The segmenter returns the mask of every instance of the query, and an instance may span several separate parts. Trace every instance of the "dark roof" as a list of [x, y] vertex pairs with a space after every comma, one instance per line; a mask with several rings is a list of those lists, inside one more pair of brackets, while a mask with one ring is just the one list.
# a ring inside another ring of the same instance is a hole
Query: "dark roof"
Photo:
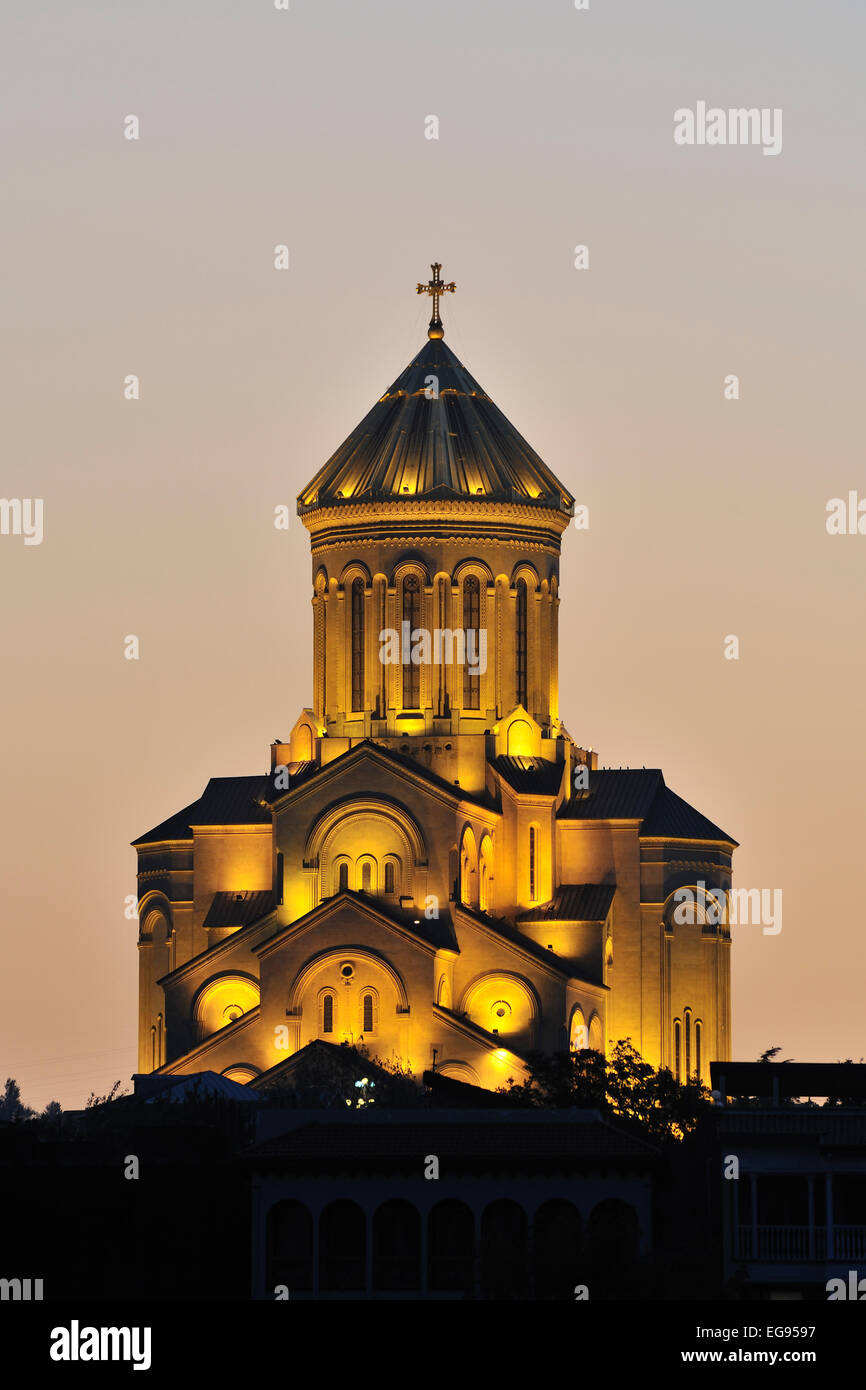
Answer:
[[171, 840], [193, 840], [193, 834], [190, 824], [190, 816], [199, 802], [195, 802], [178, 812], [143, 835], [130, 842], [134, 845]]
[[237, 891], [216, 892], [203, 923], [203, 928], [232, 927], [242, 927], [257, 920], [273, 910], [275, 903], [273, 894], [269, 891]]
[[427, 1091], [429, 1103], [434, 1106], [444, 1106], [465, 1108], [469, 1107], [487, 1109], [502, 1108], [502, 1097], [489, 1090], [428, 1069], [423, 1074], [422, 1079]]
[[338, 1065], [345, 1073], [358, 1077], [366, 1075], [384, 1079], [390, 1075], [386, 1070], [373, 1060], [362, 1055], [352, 1047], [335, 1044], [317, 1038], [306, 1044], [297, 1051], [256, 1076], [256, 1088], [264, 1092], [289, 1088], [296, 1071], [307, 1068], [313, 1085], [316, 1065], [319, 1060], [330, 1066]]
[[210, 779], [204, 793], [191, 817], [191, 825], [266, 824], [271, 823], [271, 814], [267, 806], [261, 804], [267, 789], [267, 779], [261, 775], [255, 776]]
[[589, 789], [574, 795], [560, 806], [557, 813], [559, 818], [573, 820], [633, 819], [641, 822], [639, 832], [640, 836], [668, 836], [672, 838], [726, 841], [736, 846], [737, 842], [729, 835], [668, 788], [659, 769], [598, 769], [589, 773]]
[[[279, 765], [271, 770], [265, 780], [265, 786], [262, 794], [264, 799], [270, 804], [278, 800], [296, 787], [317, 774], [320, 770], [319, 764], [314, 760], [308, 760]], [[288, 769], [288, 786], [275, 786], [278, 775], [283, 774], [280, 778], [281, 783], [284, 779], [284, 775]]]
[[259, 802], [267, 793], [268, 779], [261, 775], [241, 777], [211, 778], [199, 800], [132, 841], [133, 846], [172, 839], [192, 840], [192, 825], [267, 824], [271, 823], [271, 811]]
[[728, 1096], [750, 1096], [771, 1097], [775, 1089], [780, 1098], [802, 1097], [807, 1096], [858, 1097], [866, 1101], [866, 1064], [859, 1063], [735, 1062], [712, 1061], [710, 1065], [712, 1086]]
[[433, 1153], [466, 1163], [478, 1157], [507, 1164], [516, 1158], [549, 1157], [584, 1159], [634, 1158], [653, 1161], [658, 1151], [641, 1139], [619, 1130], [601, 1120], [597, 1112], [508, 1110], [504, 1107], [498, 1111], [457, 1110], [453, 1120], [446, 1119], [441, 1111], [433, 1111], [429, 1119], [419, 1119], [416, 1112], [347, 1113], [344, 1121], [306, 1124], [248, 1150], [253, 1159], [280, 1158], [410, 1160], [417, 1164], [419, 1154]]
[[589, 791], [576, 793], [558, 809], [558, 817], [568, 819], [642, 819], [647, 815], [659, 787], [663, 785], [662, 772], [657, 769], [599, 769], [589, 772]]
[[659, 790], [641, 828], [641, 836], [668, 836], [677, 838], [701, 840], [732, 840], [724, 831], [664, 785]]
[[520, 914], [516, 921], [550, 921], [603, 922], [608, 915], [616, 890], [615, 885], [582, 884], [578, 885], [562, 884], [550, 902]]
[[541, 757], [509, 756], [502, 755], [494, 759], [491, 765], [508, 783], [515, 791], [539, 795], [554, 796], [559, 792], [562, 782], [564, 764], [552, 762]]
[[[393, 499], [417, 500], [421, 496], [476, 498], [480, 501], [514, 501], [571, 514], [573, 498], [441, 339], [429, 340], [297, 498], [300, 515], [316, 507]], [[438, 377], [438, 396], [428, 399], [429, 376]]]

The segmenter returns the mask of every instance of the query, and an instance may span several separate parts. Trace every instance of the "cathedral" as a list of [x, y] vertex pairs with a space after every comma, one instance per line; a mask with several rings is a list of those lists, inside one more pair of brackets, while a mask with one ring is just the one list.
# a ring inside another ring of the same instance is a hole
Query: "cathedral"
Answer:
[[[433, 278], [417, 290], [432, 297], [432, 316], [425, 345], [298, 497], [298, 514], [309, 533], [312, 556], [313, 691], [287, 739], [271, 744], [269, 773], [212, 778], [197, 799], [133, 842], [139, 858], [139, 1071], [173, 1075], [212, 1071], [255, 1087], [277, 1085], [297, 1052], [315, 1040], [354, 1043], [419, 1075], [429, 1069], [491, 1090], [523, 1075], [528, 1051], [605, 1050], [626, 1037], [651, 1064], [709, 1082], [709, 1061], [730, 1059], [730, 936], [728, 924], [700, 906], [704, 885], [728, 891], [735, 840], [667, 787], [661, 770], [599, 768], [597, 754], [572, 739], [559, 714], [560, 543], [574, 515], [574, 499], [444, 342], [439, 297], [453, 290], [433, 265]], [[696, 907], [689, 922], [675, 911], [683, 888], [693, 888]]]

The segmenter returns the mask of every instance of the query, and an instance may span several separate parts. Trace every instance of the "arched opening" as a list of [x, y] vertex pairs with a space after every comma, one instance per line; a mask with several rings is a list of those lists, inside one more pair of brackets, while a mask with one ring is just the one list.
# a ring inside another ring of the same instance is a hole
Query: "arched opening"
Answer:
[[240, 1084], [246, 1085], [254, 1081], [259, 1074], [256, 1068], [245, 1064], [238, 1064], [229, 1067], [224, 1070], [221, 1075]]
[[467, 826], [464, 831], [461, 849], [460, 899], [464, 905], [472, 905], [475, 899], [475, 877], [477, 869], [477, 851], [475, 837], [471, 827]]
[[[420, 626], [421, 610], [421, 587], [419, 577], [409, 574], [403, 580], [402, 621], [409, 624], [410, 647], [413, 633]], [[420, 664], [410, 660], [403, 665], [402, 685], [403, 689], [403, 709], [408, 710], [420, 709]]]
[[677, 1082], [680, 1082], [682, 1078], [681, 1065], [681, 1024], [679, 1019], [674, 1020], [674, 1076]]
[[492, 911], [493, 848], [491, 839], [489, 835], [485, 835], [482, 840], [479, 858], [479, 907], [482, 912]]
[[362, 1291], [365, 1287], [366, 1225], [364, 1213], [358, 1204], [348, 1199], [341, 1199], [331, 1203], [322, 1210], [319, 1224], [320, 1286], [323, 1291], [344, 1292]]
[[364, 605], [365, 586], [364, 581], [361, 577], [353, 579], [351, 590], [351, 711], [360, 713], [364, 708]]
[[685, 1056], [685, 1080], [687, 1084], [692, 1078], [691, 1055], [691, 1011], [687, 1008], [684, 1012], [684, 1034]]
[[259, 988], [256, 982], [245, 977], [226, 975], [209, 982], [197, 996], [194, 1006], [194, 1016], [201, 1039], [229, 1025], [257, 1006], [259, 1002]]
[[268, 1210], [266, 1221], [266, 1287], [272, 1291], [279, 1285], [285, 1285], [290, 1292], [311, 1290], [313, 1286], [313, 1221], [309, 1209], [301, 1202], [286, 1199], [277, 1203]]
[[528, 708], [527, 691], [527, 632], [528, 602], [527, 583], [523, 577], [517, 580], [516, 591], [515, 650], [515, 685], [516, 703]]
[[472, 1294], [475, 1235], [474, 1214], [465, 1203], [453, 1199], [439, 1202], [430, 1211], [428, 1221], [428, 1288], [436, 1292], [462, 1292], [468, 1296]]
[[640, 1228], [636, 1212], [630, 1204], [618, 1198], [608, 1198], [597, 1204], [590, 1216], [587, 1230], [589, 1255], [595, 1266], [606, 1273], [623, 1273], [637, 1260], [640, 1243]]
[[580, 1214], [575, 1206], [567, 1200], [549, 1200], [538, 1209], [533, 1226], [533, 1247], [532, 1251], [534, 1298], [549, 1300], [573, 1300], [577, 1266], [580, 1257], [582, 1235]]
[[589, 1026], [589, 1045], [590, 1049], [605, 1054], [605, 1049], [604, 1038], [601, 1021], [597, 1013], [593, 1013]]
[[703, 1026], [700, 1021], [696, 1021], [694, 1026], [695, 1044], [695, 1062], [694, 1075], [696, 1080], [701, 1081], [702, 1077], [702, 1038]]
[[367, 859], [362, 865], [361, 872], [361, 882], [360, 886], [362, 891], [368, 893], [372, 892], [372, 863]]
[[528, 1228], [526, 1214], [516, 1202], [508, 1199], [500, 1199], [489, 1204], [484, 1210], [481, 1226], [481, 1296], [485, 1299], [524, 1299], [527, 1294], [527, 1260]]
[[528, 864], [529, 886], [529, 900], [534, 903], [538, 900], [538, 855], [539, 833], [538, 826], [533, 824], [529, 829]]
[[522, 756], [532, 754], [532, 730], [526, 720], [518, 719], [509, 724], [507, 736], [507, 752], [509, 756]]
[[391, 859], [385, 862], [384, 871], [384, 892], [388, 895], [396, 895], [396, 875], [395, 864]]
[[344, 860], [338, 864], [338, 872], [337, 891], [340, 892], [347, 890], [349, 886], [349, 866], [348, 861]]
[[298, 761], [311, 761], [313, 757], [313, 737], [312, 732], [309, 726], [305, 724], [300, 726], [295, 732], [294, 739], [297, 756]]
[[360, 1031], [367, 1039], [378, 1031], [378, 1023], [379, 1005], [378, 996], [375, 990], [367, 988], [361, 992], [360, 1007], [360, 1016], [359, 1021]]
[[580, 1007], [576, 1006], [573, 1011], [571, 1018], [569, 1044], [571, 1052], [586, 1049], [589, 1045], [589, 1036], [584, 1014]]
[[336, 1030], [336, 996], [334, 991], [326, 990], [321, 993], [319, 1003], [320, 1012], [319, 1031], [324, 1036], [332, 1035]]
[[475, 674], [469, 659], [471, 654], [477, 664], [479, 653], [480, 606], [480, 583], [476, 576], [470, 575], [465, 578], [463, 585], [463, 624], [465, 641], [463, 681], [463, 708], [467, 710], [478, 710], [480, 706], [480, 674], [475, 663]]
[[418, 1290], [420, 1284], [421, 1218], [416, 1208], [406, 1200], [392, 1199], [382, 1204], [376, 1211], [373, 1218], [373, 1288], [380, 1291], [403, 1291]]

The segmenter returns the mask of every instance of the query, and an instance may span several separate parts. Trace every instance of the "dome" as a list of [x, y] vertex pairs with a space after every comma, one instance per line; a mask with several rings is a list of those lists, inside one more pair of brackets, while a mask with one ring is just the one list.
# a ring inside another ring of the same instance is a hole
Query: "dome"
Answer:
[[302, 516], [316, 508], [434, 498], [519, 503], [571, 515], [574, 499], [473, 378], [441, 338], [430, 339], [298, 497], [298, 512]]

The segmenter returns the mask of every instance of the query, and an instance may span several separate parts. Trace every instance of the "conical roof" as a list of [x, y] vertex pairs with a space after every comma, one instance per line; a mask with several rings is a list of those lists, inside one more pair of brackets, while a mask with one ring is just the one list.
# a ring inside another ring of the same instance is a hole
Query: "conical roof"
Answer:
[[570, 514], [574, 499], [441, 339], [430, 339], [298, 497], [300, 515], [316, 507], [425, 498], [457, 498], [529, 504]]

